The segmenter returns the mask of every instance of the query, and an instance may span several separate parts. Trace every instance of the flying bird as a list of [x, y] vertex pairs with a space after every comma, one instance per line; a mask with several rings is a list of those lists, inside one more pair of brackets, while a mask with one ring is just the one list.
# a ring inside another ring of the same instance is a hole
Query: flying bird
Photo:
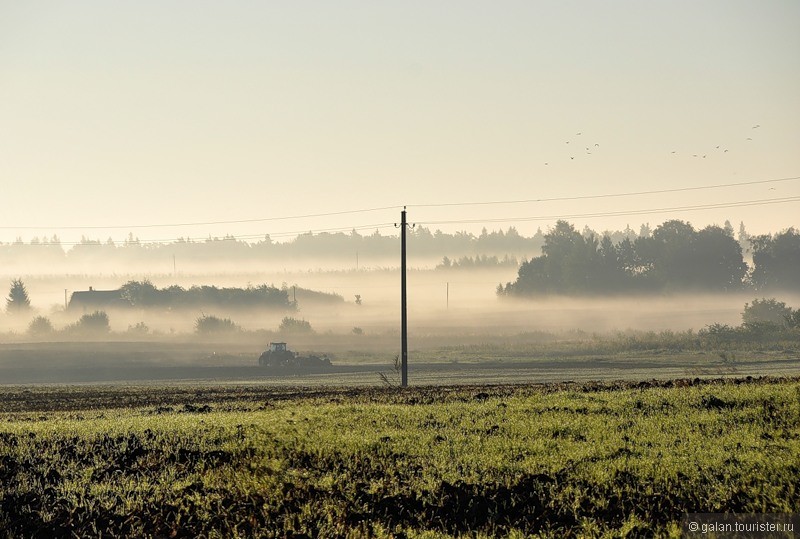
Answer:
[[749, 136], [746, 140], [750, 141], [754, 139], [751, 138]]
[[758, 125], [753, 126], [753, 129], [759, 128], [760, 126], [760, 124], [756, 124]]

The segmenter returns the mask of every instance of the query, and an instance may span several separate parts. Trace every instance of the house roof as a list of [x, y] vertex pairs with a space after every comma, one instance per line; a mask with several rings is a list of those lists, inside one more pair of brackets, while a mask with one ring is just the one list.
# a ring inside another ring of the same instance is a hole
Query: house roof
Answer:
[[69, 303], [68, 308], [85, 308], [120, 307], [130, 307], [130, 302], [123, 298], [119, 289], [115, 290], [95, 290], [90, 288], [88, 291], [77, 291], [72, 293]]

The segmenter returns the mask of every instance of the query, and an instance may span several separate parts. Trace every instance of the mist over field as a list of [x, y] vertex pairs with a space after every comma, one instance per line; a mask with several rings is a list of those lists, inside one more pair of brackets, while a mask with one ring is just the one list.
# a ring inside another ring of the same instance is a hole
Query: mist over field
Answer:
[[[749, 236], [742, 223], [737, 240], [730, 223], [697, 230], [685, 221], [671, 220], [658, 226], [599, 234], [559, 220], [555, 227], [526, 238], [513, 228], [474, 235], [416, 230], [409, 239], [408, 302], [410, 329], [420, 333], [506, 335], [525, 332], [579, 330], [584, 332], [698, 330], [712, 323], [737, 325], [745, 303], [766, 294], [779, 295], [784, 302], [795, 304], [799, 293], [796, 265], [800, 259], [800, 235], [793, 228], [773, 235]], [[285, 316], [307, 320], [315, 332], [347, 335], [393, 333], [398, 327], [400, 294], [397, 237], [376, 235], [364, 236], [354, 233], [304, 235], [288, 243], [224, 241], [141, 246], [136, 239], [121, 246], [88, 242], [64, 252], [56, 241], [0, 245], [0, 277], [9, 282], [23, 278], [30, 307], [15, 313], [10, 303], [3, 321], [5, 331], [22, 334], [34, 315], [49, 317], [55, 329], [63, 328], [88, 312], [100, 309], [109, 315], [109, 329], [118, 334], [138, 325], [152, 334], [192, 333], [199, 316], [225, 317], [245, 331], [276, 331]]]
[[[428, 382], [456, 377], [484, 380], [540, 379], [548, 368], [555, 377], [633, 377], [682, 374], [700, 369], [742, 369], [730, 363], [745, 350], [753, 372], [787, 367], [769, 351], [784, 350], [794, 358], [800, 298], [796, 268], [800, 255], [800, 235], [793, 229], [750, 238], [742, 226], [737, 240], [729, 223], [697, 230], [687, 222], [672, 220], [655, 227], [598, 234], [563, 221], [531, 238], [510, 230], [456, 235], [417, 230], [408, 241], [407, 298], [410, 362], [418, 372], [429, 371]], [[66, 252], [54, 243], [0, 245], [0, 258], [31, 257], [43, 249], [51, 255], [50, 265], [31, 263], [28, 273], [5, 274], [11, 287], [0, 325], [0, 370], [7, 381], [109, 380], [221, 378], [252, 379], [271, 375], [256, 362], [270, 342], [285, 342], [293, 353], [331, 358], [338, 378], [326, 378], [331, 383], [378, 383], [380, 371], [391, 370], [400, 348], [400, 276], [397, 237], [340, 233], [302, 237], [286, 244], [216, 241], [194, 244], [144, 246], [134, 242], [121, 246], [87, 243]], [[773, 311], [766, 320], [772, 325], [744, 324], [745, 306], [768, 298]], [[596, 373], [591, 363], [598, 359], [620, 363]], [[68, 273], [90, 262], [91, 271]], [[512, 377], [508, 368], [523, 369]], [[179, 259], [172, 248], [185, 250]], [[165, 259], [173, 268], [163, 271]]]
[[[602, 297], [549, 296], [538, 298], [497, 298], [495, 286], [514, 277], [514, 269], [453, 271], [411, 270], [408, 275], [410, 328], [427, 332], [496, 334], [501, 335], [529, 331], [581, 330], [591, 332], [632, 329], [641, 330], [696, 330], [715, 322], [734, 325], [740, 323], [743, 305], [759, 295], [753, 291], [730, 294], [688, 293]], [[177, 285], [187, 288], [192, 286], [243, 287], [264, 283], [285, 286], [291, 300], [295, 287], [332, 294], [331, 300], [322, 302], [298, 297], [297, 311], [225, 308], [211, 309], [108, 309], [112, 331], [120, 332], [139, 322], [144, 322], [153, 330], [161, 333], [192, 332], [195, 319], [203, 314], [228, 317], [248, 330], [276, 330], [282, 318], [287, 315], [307, 319], [318, 332], [349, 333], [354, 326], [373, 333], [397, 330], [399, 317], [399, 271], [389, 269], [374, 271], [330, 271], [199, 275], [153, 275], [145, 277], [158, 287]], [[25, 278], [35, 313], [50, 317], [56, 326], [74, 322], [85, 310], [64, 310], [64, 288], [69, 295], [78, 290], [112, 290], [140, 276], [82, 276]], [[2, 316], [5, 330], [24, 331], [31, 318]], [[791, 305], [800, 305], [800, 295], [783, 293], [781, 299]], [[360, 296], [361, 304], [356, 304], [356, 295]]]

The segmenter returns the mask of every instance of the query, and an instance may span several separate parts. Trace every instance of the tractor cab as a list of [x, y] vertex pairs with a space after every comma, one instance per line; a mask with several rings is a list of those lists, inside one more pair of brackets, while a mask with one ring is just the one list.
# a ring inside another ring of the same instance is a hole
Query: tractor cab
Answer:
[[284, 342], [270, 342], [267, 350], [262, 353], [259, 359], [259, 364], [262, 366], [275, 367], [285, 367], [289, 366], [294, 362], [295, 354], [287, 348], [287, 344]]
[[270, 342], [269, 347], [269, 351], [274, 353], [275, 352], [285, 352], [287, 349], [287, 344], [284, 342]]

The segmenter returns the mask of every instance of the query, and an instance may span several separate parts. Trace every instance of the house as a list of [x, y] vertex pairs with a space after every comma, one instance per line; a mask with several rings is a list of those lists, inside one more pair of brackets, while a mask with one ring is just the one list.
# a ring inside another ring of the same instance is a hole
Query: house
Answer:
[[107, 309], [112, 308], [127, 308], [131, 306], [130, 302], [121, 296], [121, 290], [95, 290], [90, 286], [88, 291], [77, 291], [72, 293], [68, 306], [68, 310], [75, 310], [90, 311]]

